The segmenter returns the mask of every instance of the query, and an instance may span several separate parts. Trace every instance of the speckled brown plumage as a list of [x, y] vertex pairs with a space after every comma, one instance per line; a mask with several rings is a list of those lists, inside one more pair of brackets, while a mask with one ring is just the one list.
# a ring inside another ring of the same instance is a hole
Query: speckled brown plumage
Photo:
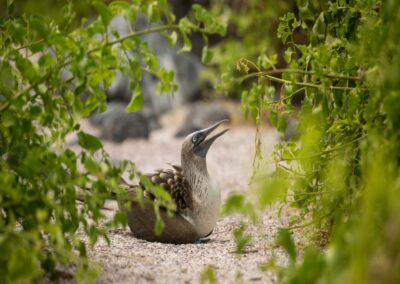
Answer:
[[[184, 214], [186, 209], [192, 206], [192, 190], [184, 175], [183, 171], [181, 166], [175, 165], [171, 165], [172, 169], [159, 169], [155, 171], [155, 173], [144, 175], [155, 185], [159, 185], [170, 194], [174, 201], [176, 205], [177, 211]], [[156, 197], [145, 187], [143, 183], [138, 184], [144, 192], [144, 196], [152, 200]]]

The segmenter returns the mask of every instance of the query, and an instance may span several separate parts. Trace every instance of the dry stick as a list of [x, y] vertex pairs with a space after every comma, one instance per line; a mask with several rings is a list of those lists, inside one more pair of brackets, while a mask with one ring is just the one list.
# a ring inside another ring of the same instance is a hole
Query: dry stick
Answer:
[[[107, 42], [103, 45], [92, 49], [87, 52], [87, 54], [90, 54], [100, 50], [105, 47], [114, 45], [122, 42], [128, 39], [143, 35], [150, 33], [160, 32], [168, 30], [174, 30], [179, 29], [179, 25], [168, 25], [164, 26], [161, 26], [140, 31], [136, 32], [130, 34], [113, 41]], [[52, 74], [56, 73], [60, 70], [73, 62], [73, 59], [70, 59], [63, 62], [58, 66], [56, 68], [52, 68], [41, 77], [41, 78], [19, 93], [15, 95], [16, 96], [12, 99], [16, 99], [35, 88], [36, 87], [51, 76]], [[10, 102], [6, 102], [6, 103], [0, 106], [0, 112], [6, 110], [10, 106]]]
[[260, 126], [261, 110], [262, 98], [263, 97], [261, 97], [258, 109], [256, 120], [256, 133], [254, 139], [255, 147], [255, 151], [252, 165], [253, 169], [252, 174], [249, 180], [248, 185], [251, 185], [254, 180], [256, 173], [256, 169], [258, 169], [259, 165], [259, 159], [262, 159], [261, 139]]

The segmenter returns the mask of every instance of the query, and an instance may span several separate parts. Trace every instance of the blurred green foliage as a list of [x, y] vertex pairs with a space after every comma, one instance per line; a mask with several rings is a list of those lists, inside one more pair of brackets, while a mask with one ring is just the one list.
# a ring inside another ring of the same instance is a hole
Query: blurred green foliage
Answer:
[[[116, 192], [119, 199], [127, 199], [127, 194], [119, 181], [121, 174], [126, 171], [137, 173], [132, 162], [124, 161], [118, 166], [113, 164], [97, 138], [80, 130], [80, 119], [86, 117], [94, 110], [104, 111], [106, 107], [106, 96], [104, 91], [112, 82], [117, 71], [130, 76], [133, 95], [127, 111], [136, 111], [142, 107], [143, 97], [139, 82], [144, 72], [149, 72], [159, 78], [158, 91], [171, 93], [175, 90], [174, 71], [161, 69], [153, 50], [144, 42], [140, 40], [140, 35], [161, 31], [171, 45], [175, 45], [179, 37], [183, 38], [183, 51], [188, 51], [192, 48], [187, 36], [194, 31], [206, 36], [211, 33], [224, 33], [224, 25], [199, 5], [195, 5], [191, 13], [177, 22], [166, 1], [114, 1], [108, 4], [98, 1], [89, 1], [95, 16], [90, 22], [80, 16], [72, 2], [68, 2], [57, 14], [49, 15], [54, 7], [60, 7], [59, 1], [53, 6], [47, 1], [48, 6], [39, 13], [30, 13], [31, 2], [9, 0], [0, 20], [0, 236], [0, 283], [30, 283], [46, 273], [51, 279], [56, 278], [62, 265], [73, 265], [76, 279], [85, 282], [93, 282], [99, 270], [87, 260], [87, 243], [92, 247], [101, 236], [107, 240], [107, 227], [126, 223], [126, 216], [119, 211], [110, 223], [101, 223], [103, 215], [101, 210], [107, 198]], [[147, 29], [138, 31], [132, 30], [130, 34], [122, 36], [115, 31], [110, 31], [109, 23], [115, 15], [120, 15], [133, 24], [140, 12], [146, 15], [152, 25]], [[65, 144], [66, 136], [71, 133], [76, 133], [80, 149], [72, 152]], [[156, 208], [161, 204], [167, 207], [172, 200], [154, 187], [155, 193], [160, 201]], [[82, 241], [76, 234], [79, 228], [87, 237], [87, 241]], [[127, 56], [127, 50], [136, 52], [134, 57]], [[163, 225], [158, 221], [156, 228], [159, 232]]]
[[[217, 64], [214, 71], [219, 74], [220, 86], [230, 94], [241, 94], [243, 111], [258, 125], [262, 123], [262, 113], [267, 112], [271, 122], [283, 136], [288, 128], [288, 119], [295, 116], [299, 140], [283, 141], [276, 145], [273, 157], [276, 168], [272, 174], [263, 173], [256, 179], [255, 194], [259, 208], [263, 209], [278, 200], [297, 208], [299, 213], [288, 227], [278, 231], [276, 243], [288, 252], [289, 264], [278, 268], [282, 283], [342, 282], [347, 283], [400, 283], [400, 179], [400, 78], [400, 3], [396, 0], [358, 0], [212, 1], [211, 13], [196, 5], [191, 14], [177, 22], [165, 1], [97, 2], [78, 11], [70, 1], [58, 17], [29, 13], [30, 2], [8, 1], [0, 21], [0, 181], [0, 282], [29, 282], [47, 272], [56, 278], [59, 264], [75, 263], [78, 280], [90, 281], [97, 271], [87, 260], [86, 244], [75, 235], [79, 227], [88, 235], [91, 246], [102, 236], [107, 238], [107, 227], [99, 225], [102, 215], [101, 210], [112, 189], [122, 196], [124, 191], [118, 178], [124, 170], [134, 171], [134, 164], [125, 161], [120, 166], [114, 166], [96, 138], [80, 130], [79, 120], [95, 110], [105, 110], [105, 95], [99, 85], [109, 86], [117, 70], [139, 80], [132, 80], [132, 100], [126, 110], [135, 111], [141, 108], [143, 101], [139, 81], [143, 72], [150, 72], [160, 78], [158, 92], [172, 92], [175, 88], [173, 71], [160, 69], [153, 51], [139, 39], [139, 35], [152, 32], [162, 32], [173, 46], [180, 36], [183, 52], [191, 49], [190, 32], [223, 34], [225, 30], [221, 22], [228, 21], [228, 38], [213, 49], [203, 48], [202, 61]], [[113, 15], [119, 14], [134, 22], [139, 12], [146, 14], [151, 21], [161, 24], [144, 31], [136, 31], [124, 38], [113, 32], [112, 40], [106, 33]], [[256, 208], [242, 193], [229, 197], [224, 209], [226, 213], [239, 212], [257, 221]], [[320, 236], [316, 244], [304, 249], [304, 254], [299, 254], [291, 232], [303, 228], [311, 228], [314, 235], [307, 235], [311, 239]], [[76, 132], [81, 152], [73, 152], [64, 146], [66, 134]], [[248, 238], [244, 227], [235, 230], [238, 251], [244, 251]], [[90, 25], [76, 11], [99, 15]], [[204, 271], [203, 281], [215, 282], [214, 271], [210, 268]], [[140, 57], [128, 58], [124, 50], [138, 50]], [[126, 223], [123, 215], [117, 214], [111, 225]], [[300, 97], [302, 101], [300, 107], [294, 107], [293, 101]], [[61, 71], [69, 71], [71, 77], [62, 79]], [[85, 201], [80, 207], [75, 203], [78, 197]], [[261, 150], [257, 135], [256, 152]], [[77, 196], [77, 188], [81, 188], [82, 196]], [[220, 20], [213, 17], [219, 12]]]
[[209, 284], [213, 284], [217, 283], [216, 280], [215, 271], [213, 266], [209, 265], [204, 268], [200, 276], [200, 281], [198, 281], [202, 284], [209, 283]]
[[212, 49], [214, 53], [212, 60], [210, 60], [211, 68], [203, 75], [207, 78], [214, 82], [218, 92], [228, 95], [234, 98], [240, 98], [240, 94], [248, 87], [247, 82], [242, 82], [234, 79], [241, 74], [236, 67], [236, 62], [242, 58], [246, 58], [250, 60], [256, 60], [260, 54], [264, 54], [266, 59], [270, 54], [271, 64], [278, 64], [278, 58], [274, 51], [278, 51], [283, 47], [280, 42], [274, 35], [279, 23], [279, 16], [293, 9], [295, 1], [291, 0], [274, 1], [276, 0], [251, 0], [247, 1], [227, 0], [220, 1], [216, 0], [212, 0], [210, 5], [212, 13], [218, 15], [222, 20], [227, 22], [227, 36], [219, 40]]
[[[242, 74], [226, 81], [233, 89], [238, 81], [245, 89], [242, 93], [242, 108], [259, 125], [262, 121], [262, 112], [268, 113], [272, 125], [278, 129], [283, 139], [288, 128], [288, 120], [294, 117], [298, 122], [296, 128], [299, 139], [283, 140], [274, 147], [273, 162], [277, 167], [272, 174], [261, 173], [255, 184], [256, 199], [262, 208], [277, 201], [283, 201], [298, 209], [299, 215], [294, 217], [288, 227], [278, 233], [277, 244], [285, 249], [290, 257], [289, 265], [280, 268], [281, 282], [289, 283], [400, 283], [400, 198], [400, 76], [400, 2], [393, 0], [337, 0], [327, 1], [297, 0], [279, 19], [279, 24], [276, 28], [276, 36], [282, 42], [283, 50], [262, 41], [266, 38], [275, 36], [265, 29], [247, 31], [258, 37], [246, 45], [256, 46], [257, 57], [250, 52], [237, 59], [237, 68]], [[311, 240], [316, 240], [316, 244], [305, 248], [303, 257], [296, 257], [295, 245], [289, 233], [301, 229]], [[247, 201], [237, 196], [229, 200], [225, 207], [245, 214]], [[235, 22], [252, 22], [253, 18], [245, 13], [236, 15]], [[295, 107], [292, 100], [301, 97], [301, 106]], [[240, 204], [231, 204], [233, 200], [240, 200]], [[237, 47], [238, 53], [246, 47]], [[282, 65], [279, 58], [285, 60]]]

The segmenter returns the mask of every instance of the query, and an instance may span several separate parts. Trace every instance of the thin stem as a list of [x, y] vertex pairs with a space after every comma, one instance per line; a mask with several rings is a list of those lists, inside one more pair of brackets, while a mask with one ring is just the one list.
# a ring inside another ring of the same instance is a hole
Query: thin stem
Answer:
[[363, 135], [363, 136], [357, 138], [349, 142], [331, 149], [325, 150], [313, 155], [305, 156], [301, 157], [287, 158], [280, 157], [281, 159], [281, 161], [300, 160], [305, 159], [311, 159], [317, 157], [334, 152], [347, 147], [348, 146], [360, 140], [364, 139], [367, 135]]
[[310, 192], [298, 193], [288, 194], [285, 196], [290, 197], [296, 197], [300, 195], [301, 196], [312, 196], [326, 194], [331, 194], [334, 192], [332, 191], [320, 191], [316, 192]]
[[306, 89], [304, 86], [303, 88], [301, 88], [293, 92], [288, 96], [278, 100], [268, 102], [268, 105], [279, 103], [283, 102], [291, 98], [298, 93]]
[[[120, 38], [113, 41], [107, 43], [106, 46], [111, 46], [124, 41], [131, 38], [147, 34], [152, 33], [160, 32], [168, 30], [174, 30], [179, 29], [179, 25], [163, 25], [165, 26], [160, 26], [139, 31], [135, 32], [132, 33]], [[96, 51], [94, 48], [92, 51], [88, 51], [91, 52]], [[98, 48], [98, 50], [100, 49], [102, 48]]]
[[334, 213], [335, 209], [332, 209], [332, 210], [320, 218], [312, 220], [312, 221], [305, 223], [297, 225], [285, 227], [280, 227], [280, 229], [282, 229], [291, 230], [304, 228], [312, 225], [325, 219]]
[[[267, 75], [280, 74], [285, 72], [312, 75], [317, 74], [313, 71], [309, 71], [296, 69], [272, 69], [274, 70], [265, 71], [261, 71], [253, 73], [247, 74], [237, 79], [241, 81], [242, 81], [252, 77], [263, 76]], [[337, 74], [321, 73], [322, 76], [334, 79], [341, 79], [350, 80], [361, 81], [363, 80], [359, 77], [349, 76], [347, 75]]]
[[[237, 66], [240, 65], [238, 66], [242, 65], [245, 66], [246, 69], [244, 70], [250, 70], [248, 66], [249, 65], [253, 66], [257, 71], [256, 73], [262, 73], [261, 69], [254, 63], [251, 61], [245, 58], [242, 58], [238, 60], [237, 65]], [[274, 69], [275, 69], [273, 65], [272, 67]]]
[[[279, 83], [290, 84], [300, 86], [313, 88], [318, 89], [325, 88], [323, 87], [325, 86], [316, 84], [303, 82], [291, 81], [283, 79], [269, 75], [265, 74], [260, 75], [270, 80], [270, 81], [281, 82]], [[355, 88], [344, 87], [338, 86], [329, 86], [328, 89], [335, 90], [351, 90]]]
[[300, 176], [306, 177], [307, 175], [303, 173], [301, 173], [292, 169], [281, 164], [277, 163], [276, 166], [278, 168], [280, 168], [286, 171], [294, 174]]
[[17, 51], [28, 48], [34, 45], [39, 43], [44, 42], [44, 39], [40, 39], [34, 42], [29, 43], [25, 45], [15, 48], [14, 50]]

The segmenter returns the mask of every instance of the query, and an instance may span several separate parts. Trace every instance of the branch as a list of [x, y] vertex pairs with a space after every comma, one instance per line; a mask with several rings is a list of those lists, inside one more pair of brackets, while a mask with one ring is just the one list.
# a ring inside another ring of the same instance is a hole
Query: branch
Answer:
[[305, 88], [304, 86], [303, 88], [301, 88], [293, 92], [288, 96], [278, 100], [271, 101], [267, 103], [268, 105], [280, 103], [285, 101], [291, 98], [298, 93], [306, 89]]
[[[329, 86], [327, 87], [323, 85], [301, 82], [287, 80], [273, 76], [273, 74], [280, 74], [285, 72], [312, 75], [317, 74], [313, 71], [308, 71], [293, 69], [275, 69], [270, 71], [258, 72], [250, 73], [236, 79], [240, 83], [250, 78], [257, 77], [264, 77], [272, 81], [273, 81], [285, 84], [290, 84], [318, 89], [327, 88], [333, 90], [350, 90], [355, 89], [350, 87], [334, 86]], [[322, 74], [322, 76], [327, 77], [334, 79], [342, 79], [347, 80], [362, 81], [362, 78], [338, 74]]]
[[363, 135], [363, 136], [357, 138], [349, 142], [331, 149], [325, 150], [313, 155], [305, 156], [301, 157], [287, 158], [280, 157], [282, 162], [283, 161], [299, 160], [306, 159], [311, 159], [317, 157], [319, 157], [325, 154], [330, 154], [328, 153], [334, 152], [347, 147], [348, 146], [360, 140], [364, 139], [367, 135]]
[[17, 51], [28, 48], [36, 44], [38, 44], [44, 42], [44, 39], [40, 39], [36, 41], [35, 41], [19, 47], [18, 47], [13, 50]]

